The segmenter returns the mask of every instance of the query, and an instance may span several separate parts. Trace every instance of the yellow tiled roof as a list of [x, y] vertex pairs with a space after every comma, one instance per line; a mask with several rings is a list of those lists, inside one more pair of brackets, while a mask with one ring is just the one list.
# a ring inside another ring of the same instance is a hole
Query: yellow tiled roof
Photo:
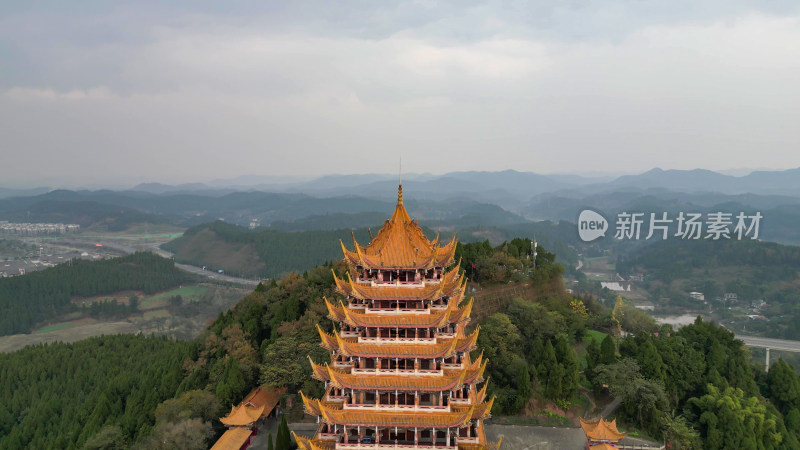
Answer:
[[441, 376], [404, 374], [400, 375], [391, 374], [363, 375], [340, 371], [327, 365], [318, 365], [312, 362], [313, 367], [316, 378], [322, 381], [330, 381], [335, 387], [344, 387], [350, 389], [415, 391], [424, 391], [435, 392], [453, 389], [460, 385], [482, 382], [488, 360], [482, 363], [479, 361], [463, 369], [446, 373]]
[[211, 450], [239, 450], [245, 444], [252, 434], [253, 430], [241, 427], [236, 427], [226, 431], [211, 448]]
[[268, 415], [279, 401], [281, 396], [286, 392], [286, 387], [278, 389], [266, 385], [253, 389], [238, 405], [232, 407], [230, 413], [219, 419], [222, 423], [228, 426], [246, 426], [256, 421], [260, 418]]
[[357, 343], [354, 338], [342, 338], [338, 333], [330, 334], [325, 332], [317, 325], [318, 332], [322, 341], [320, 345], [328, 350], [337, 351], [345, 356], [362, 357], [403, 358], [435, 358], [451, 356], [455, 351], [468, 352], [475, 348], [480, 327], [464, 338], [459, 332], [454, 339], [438, 339], [436, 343]]
[[457, 323], [469, 320], [474, 299], [470, 299], [468, 303], [460, 307], [456, 306], [457, 302], [453, 298], [452, 302], [446, 310], [434, 310], [427, 314], [415, 314], [411, 313], [389, 314], [365, 313], [355, 309], [349, 309], [344, 304], [335, 305], [326, 298], [325, 303], [329, 313], [328, 317], [335, 321], [342, 322], [354, 327], [367, 328], [371, 327], [412, 328], [439, 328], [448, 323]]
[[625, 433], [618, 432], [615, 419], [611, 421], [605, 421], [601, 416], [598, 420], [592, 421], [587, 421], [582, 418], [579, 418], [580, 424], [587, 437], [591, 441], [595, 441], [616, 442], [625, 437]]
[[342, 247], [345, 258], [350, 264], [371, 268], [421, 268], [444, 267], [448, 266], [452, 263], [456, 247], [456, 241], [455, 237], [447, 244], [443, 246], [436, 240], [430, 241], [424, 234], [420, 226], [410, 218], [404, 206], [402, 196], [402, 185], [398, 190], [398, 202], [391, 218], [387, 220], [369, 245], [363, 247], [354, 240], [354, 249], [350, 252], [342, 242]]
[[315, 439], [309, 439], [292, 432], [300, 450], [331, 450], [335, 449], [335, 443], [329, 440]]
[[463, 295], [466, 285], [466, 275], [456, 267], [445, 273], [439, 283], [428, 283], [422, 286], [411, 284], [400, 285], [382, 284], [373, 285], [356, 283], [347, 273], [347, 280], [339, 279], [334, 272], [334, 279], [337, 287], [337, 291], [344, 295], [362, 299], [385, 300], [425, 300], [436, 299], [446, 296], [450, 297], [457, 296], [460, 291]]

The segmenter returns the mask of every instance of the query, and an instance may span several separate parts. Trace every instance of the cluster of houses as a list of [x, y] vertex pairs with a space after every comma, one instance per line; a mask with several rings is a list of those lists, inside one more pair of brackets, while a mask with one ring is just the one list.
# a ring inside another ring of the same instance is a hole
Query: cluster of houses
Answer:
[[6, 221], [0, 221], [0, 233], [10, 234], [24, 236], [31, 236], [51, 234], [77, 233], [80, 229], [80, 225], [74, 224], [50, 223], [14, 223]]

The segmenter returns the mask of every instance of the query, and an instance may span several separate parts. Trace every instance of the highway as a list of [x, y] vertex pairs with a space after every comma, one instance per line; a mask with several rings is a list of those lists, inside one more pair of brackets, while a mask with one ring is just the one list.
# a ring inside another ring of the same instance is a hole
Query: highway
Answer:
[[800, 341], [795, 341], [760, 337], [736, 335], [736, 339], [742, 340], [748, 347], [767, 348], [774, 350], [793, 352], [800, 352]]

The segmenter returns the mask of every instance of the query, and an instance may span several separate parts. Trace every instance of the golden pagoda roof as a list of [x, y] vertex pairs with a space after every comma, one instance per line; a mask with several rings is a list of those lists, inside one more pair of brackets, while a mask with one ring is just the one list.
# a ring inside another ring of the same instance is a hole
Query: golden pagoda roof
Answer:
[[377, 314], [365, 313], [355, 309], [349, 309], [344, 304], [334, 305], [325, 297], [325, 303], [329, 313], [328, 317], [335, 321], [343, 322], [353, 327], [360, 327], [367, 328], [371, 327], [414, 328], [439, 328], [448, 323], [457, 323], [469, 320], [474, 301], [473, 298], [468, 303], [460, 307], [456, 306], [457, 302], [453, 300], [446, 310], [430, 310], [428, 314], [401, 313], [395, 314]]
[[299, 435], [292, 431], [292, 433], [298, 446], [300, 450], [331, 450], [335, 449], [335, 442], [330, 440], [318, 439], [310, 439]]
[[312, 362], [312, 367], [315, 378], [321, 381], [330, 381], [334, 386], [352, 389], [413, 391], [423, 391], [436, 392], [453, 389], [461, 385], [481, 382], [487, 366], [488, 360], [484, 361], [477, 360], [466, 368], [447, 372], [442, 376], [426, 375], [411, 375], [381, 374], [366, 376], [351, 373], [333, 368], [328, 365], [320, 365]]
[[446, 357], [456, 352], [468, 352], [475, 348], [480, 327], [467, 336], [446, 339], [440, 337], [436, 343], [374, 343], [370, 342], [360, 343], [354, 338], [343, 338], [338, 333], [328, 334], [317, 325], [318, 332], [322, 341], [320, 345], [331, 351], [337, 351], [346, 356], [361, 357], [413, 358], [433, 358]]
[[265, 408], [264, 406], [252, 408], [240, 405], [232, 407], [231, 412], [224, 417], [219, 419], [222, 423], [228, 426], [248, 426], [260, 419]]
[[341, 294], [362, 299], [385, 300], [422, 300], [437, 299], [444, 296], [453, 297], [458, 295], [459, 291], [463, 294], [466, 286], [466, 278], [464, 272], [459, 273], [458, 268], [453, 268], [444, 274], [441, 281], [437, 283], [395, 285], [389, 284], [381, 285], [363, 284], [354, 282], [348, 272], [346, 280], [338, 278], [334, 271], [334, 278], [337, 289]]
[[601, 417], [597, 420], [593, 421], [587, 421], [582, 418], [579, 418], [581, 426], [586, 435], [588, 440], [592, 441], [609, 442], [616, 442], [625, 437], [625, 433], [620, 433], [617, 429], [616, 420], [606, 421]]
[[242, 427], [236, 427], [226, 431], [211, 448], [211, 450], [240, 450], [251, 436], [254, 430]]
[[496, 397], [494, 397], [488, 401], [477, 403], [473, 411], [472, 418], [473, 420], [480, 419], [485, 419], [491, 417], [491, 410]]
[[351, 265], [377, 269], [405, 268], [409, 269], [441, 267], [449, 266], [453, 261], [457, 242], [454, 236], [450, 242], [443, 246], [438, 242], [438, 237], [432, 241], [427, 238], [418, 224], [410, 218], [403, 204], [402, 185], [398, 189], [398, 201], [394, 212], [390, 219], [384, 222], [383, 226], [368, 246], [362, 246], [353, 238], [354, 249], [350, 251], [342, 244], [342, 248], [345, 258]]
[[224, 417], [219, 419], [223, 424], [229, 426], [248, 426], [259, 419], [268, 415], [279, 401], [281, 396], [286, 392], [286, 387], [278, 389], [265, 385], [252, 390], [242, 401], [239, 405], [233, 406], [230, 412]]
[[501, 447], [503, 439], [503, 435], [502, 434], [497, 442], [490, 443], [486, 442], [484, 427], [480, 427], [476, 430], [479, 443], [466, 443], [458, 442], [458, 450], [499, 450]]

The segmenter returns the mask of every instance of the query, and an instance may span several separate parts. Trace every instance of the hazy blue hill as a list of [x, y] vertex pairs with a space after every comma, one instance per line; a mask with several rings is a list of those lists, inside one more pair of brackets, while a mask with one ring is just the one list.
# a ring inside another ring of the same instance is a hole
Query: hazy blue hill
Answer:
[[373, 229], [378, 229], [383, 221], [386, 220], [386, 213], [382, 212], [368, 212], [346, 214], [338, 213], [323, 215], [314, 215], [291, 221], [277, 221], [271, 223], [269, 229], [292, 232], [297, 231], [322, 230], [328, 230], [369, 227]]
[[0, 187], [0, 199], [4, 198], [13, 197], [17, 197], [39, 195], [47, 192], [51, 190], [51, 188], [44, 187], [25, 189], [18, 189], [6, 188]]

